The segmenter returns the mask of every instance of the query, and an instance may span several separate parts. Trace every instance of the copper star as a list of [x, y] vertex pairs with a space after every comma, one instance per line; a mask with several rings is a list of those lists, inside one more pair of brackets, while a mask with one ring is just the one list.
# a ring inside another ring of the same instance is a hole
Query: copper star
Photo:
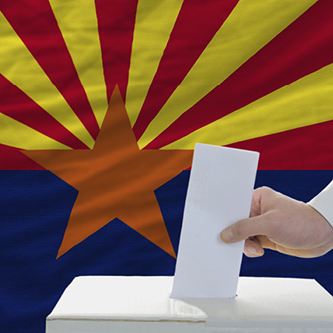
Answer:
[[117, 217], [152, 242], [174, 257], [175, 255], [154, 191], [169, 180], [191, 165], [193, 151], [179, 150], [140, 150], [132, 130], [118, 87], [116, 87], [111, 98], [108, 110], [93, 149], [89, 150], [45, 150], [23, 151], [27, 156], [53, 173], [78, 190], [78, 195], [73, 207], [57, 258]]

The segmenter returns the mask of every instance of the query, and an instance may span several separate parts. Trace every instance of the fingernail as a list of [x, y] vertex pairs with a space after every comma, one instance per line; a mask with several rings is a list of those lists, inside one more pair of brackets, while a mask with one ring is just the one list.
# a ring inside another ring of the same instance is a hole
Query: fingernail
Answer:
[[223, 230], [220, 235], [222, 240], [226, 242], [231, 241], [234, 237], [233, 233], [231, 228], [226, 228], [228, 229]]
[[258, 255], [260, 254], [257, 250], [255, 246], [251, 245], [247, 247], [247, 251], [252, 254], [254, 255]]

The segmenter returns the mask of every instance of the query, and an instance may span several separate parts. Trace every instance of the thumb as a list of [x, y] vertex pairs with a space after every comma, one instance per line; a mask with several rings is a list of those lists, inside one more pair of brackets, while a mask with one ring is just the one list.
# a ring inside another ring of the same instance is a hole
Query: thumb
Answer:
[[266, 235], [267, 223], [265, 223], [265, 219], [267, 220], [266, 214], [264, 214], [259, 216], [248, 218], [241, 220], [228, 227], [221, 232], [220, 236], [223, 241], [227, 243], [233, 243], [241, 241], [253, 236], [260, 235]]

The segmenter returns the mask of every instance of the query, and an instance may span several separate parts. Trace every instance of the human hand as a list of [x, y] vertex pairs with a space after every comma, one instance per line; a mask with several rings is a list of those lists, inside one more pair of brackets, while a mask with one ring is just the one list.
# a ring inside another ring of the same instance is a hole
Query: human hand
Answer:
[[245, 240], [244, 253], [249, 257], [257, 257], [264, 254], [264, 248], [275, 250], [288, 255], [307, 258], [320, 256], [325, 254], [333, 248], [333, 228], [323, 216], [308, 204], [293, 199], [275, 191], [267, 187], [263, 187], [254, 190], [251, 205], [250, 218], [241, 220], [232, 225], [221, 232], [221, 239], [227, 243], [232, 243]]

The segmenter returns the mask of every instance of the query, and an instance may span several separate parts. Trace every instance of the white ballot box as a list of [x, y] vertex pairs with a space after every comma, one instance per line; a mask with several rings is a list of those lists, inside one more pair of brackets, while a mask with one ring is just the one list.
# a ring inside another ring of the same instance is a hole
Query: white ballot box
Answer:
[[333, 297], [314, 280], [273, 278], [258, 278], [240, 277], [238, 286], [237, 297], [228, 299], [216, 298], [202, 298], [174, 299], [170, 298], [173, 281], [173, 277], [139, 277], [88, 276], [75, 278], [65, 291], [58, 303], [46, 321], [46, 333], [125, 333], [129, 332], [138, 333], [195, 333], [244, 332], [248, 333], [257, 332], [269, 333], [278, 332], [333, 332]]

